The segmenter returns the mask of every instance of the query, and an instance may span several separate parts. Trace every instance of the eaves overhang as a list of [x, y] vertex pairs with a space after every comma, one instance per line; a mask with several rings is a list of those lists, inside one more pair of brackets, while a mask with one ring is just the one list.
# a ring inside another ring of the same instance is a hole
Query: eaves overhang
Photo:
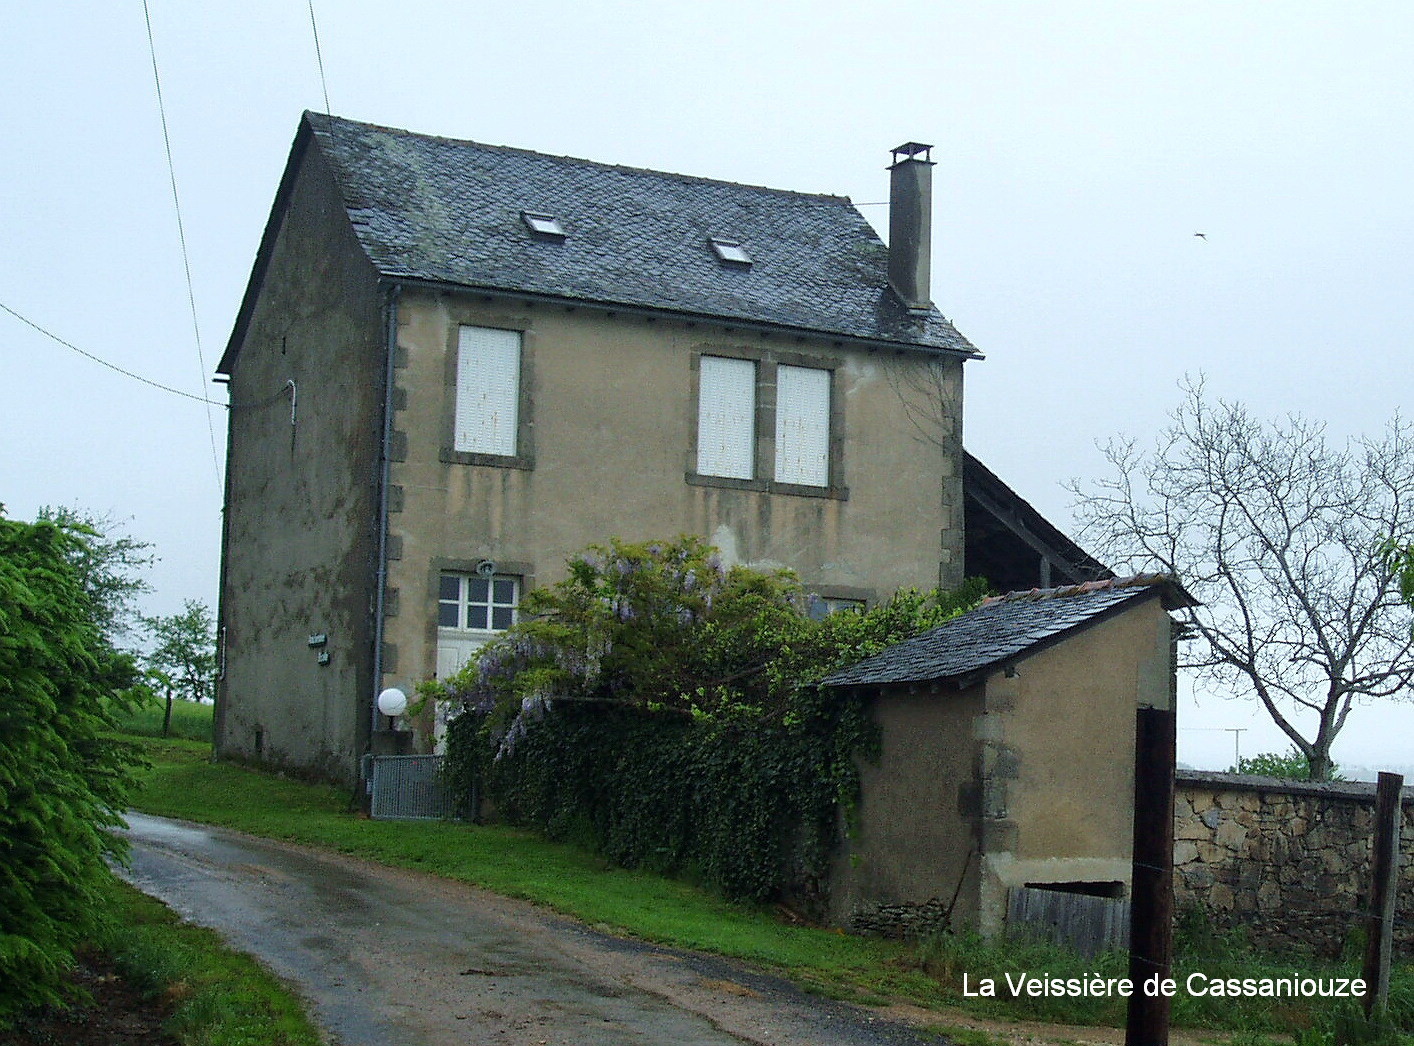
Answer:
[[738, 316], [704, 313], [609, 300], [567, 296], [486, 285], [456, 283], [410, 274], [384, 272], [381, 278], [385, 285], [416, 288], [437, 293], [454, 293], [484, 296], [489, 299], [522, 301], [561, 307], [567, 310], [583, 309], [609, 314], [623, 314], [731, 329], [742, 328], [770, 335], [825, 341], [877, 350], [887, 350], [966, 360], [984, 360], [984, 353], [972, 346], [963, 349], [899, 340], [869, 338], [827, 329], [783, 324]]

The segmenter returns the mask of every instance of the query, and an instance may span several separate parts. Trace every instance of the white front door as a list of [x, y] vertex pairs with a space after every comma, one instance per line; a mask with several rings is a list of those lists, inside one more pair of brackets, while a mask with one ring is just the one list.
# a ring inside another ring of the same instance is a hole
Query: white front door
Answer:
[[[457, 673], [473, 658], [478, 650], [495, 636], [485, 633], [472, 633], [439, 627], [436, 657], [436, 678], [440, 680], [446, 679]], [[447, 702], [434, 702], [434, 753], [444, 755], [445, 745]]]

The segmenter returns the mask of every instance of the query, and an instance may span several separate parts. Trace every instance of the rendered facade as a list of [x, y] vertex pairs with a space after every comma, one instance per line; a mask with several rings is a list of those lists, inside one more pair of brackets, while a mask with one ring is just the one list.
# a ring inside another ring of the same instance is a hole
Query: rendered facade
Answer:
[[[513, 619], [521, 593], [562, 578], [565, 557], [595, 542], [701, 534], [733, 562], [794, 568], [807, 589], [833, 604], [884, 599], [899, 588], [957, 584], [967, 562], [1008, 559], [1030, 584], [1098, 577], [1105, 572], [962, 451], [963, 362], [980, 355], [929, 300], [930, 167], [928, 147], [910, 143], [893, 152], [890, 251], [847, 199], [746, 186], [445, 139], [307, 113], [301, 123], [220, 371], [228, 379], [231, 402], [220, 615], [221, 663], [217, 711], [217, 751], [352, 783], [362, 755], [387, 742], [374, 702], [380, 689], [450, 672]], [[429, 715], [414, 722], [419, 749], [432, 744], [435, 725]], [[964, 473], [984, 499], [965, 523]]]

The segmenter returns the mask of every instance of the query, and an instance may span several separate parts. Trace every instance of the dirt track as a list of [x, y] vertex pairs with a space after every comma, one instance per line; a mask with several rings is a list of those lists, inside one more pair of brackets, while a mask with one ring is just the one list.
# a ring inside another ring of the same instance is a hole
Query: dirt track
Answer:
[[[926, 1026], [975, 1029], [1017, 1046], [1113, 1046], [1124, 1043], [1123, 1029], [1001, 1022], [904, 1006], [870, 1010], [831, 1003], [728, 960], [614, 938], [535, 907], [443, 879], [205, 826], [131, 813], [132, 881], [193, 921], [217, 929], [234, 946], [256, 955], [306, 996], [331, 1039], [346, 1046], [446, 1046], [476, 1044], [607, 1046], [674, 1043], [684, 1046], [905, 1046], [946, 1041], [915, 1030]], [[1219, 1042], [1229, 1037], [1218, 1033], [1171, 1033], [1172, 1046]]]
[[716, 958], [620, 940], [522, 903], [437, 878], [212, 828], [130, 814], [133, 858], [130, 880], [192, 920], [219, 930], [234, 946], [257, 955], [310, 999], [320, 1023], [344, 1046], [451, 1046], [455, 1044], [676, 1044], [710, 1046], [747, 1043], [799, 1046], [893, 1046], [929, 1042], [901, 1021], [805, 995], [786, 983]]

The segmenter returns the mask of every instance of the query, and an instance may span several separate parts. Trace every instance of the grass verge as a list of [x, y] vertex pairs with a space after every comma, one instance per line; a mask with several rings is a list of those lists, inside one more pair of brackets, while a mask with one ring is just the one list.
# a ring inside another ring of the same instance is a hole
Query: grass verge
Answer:
[[[211, 743], [213, 735], [213, 705], [174, 699], [170, 727], [170, 737]], [[119, 720], [119, 729], [125, 733], [150, 737], [161, 737], [165, 710], [165, 700], [157, 698], [131, 711]]]
[[95, 945], [111, 959], [126, 981], [147, 998], [161, 1001], [172, 1009], [165, 1028], [187, 1046], [318, 1046], [324, 1040], [306, 1016], [301, 1002], [253, 958], [226, 948], [214, 932], [183, 921], [163, 905], [116, 879], [111, 889], [112, 926]]
[[[991, 999], [963, 995], [963, 973], [975, 987], [983, 976], [1001, 982], [1006, 971], [1048, 977], [1125, 976], [1122, 957], [1108, 956], [1090, 963], [1058, 948], [1013, 942], [988, 943], [961, 934], [916, 945], [853, 937], [820, 928], [784, 924], [771, 911], [730, 903], [683, 882], [619, 868], [590, 853], [512, 828], [451, 823], [373, 821], [350, 812], [349, 793], [211, 761], [208, 746], [179, 740], [148, 739], [142, 744], [153, 765], [135, 805], [146, 812], [225, 826], [263, 836], [314, 845], [402, 867], [419, 869], [538, 903], [602, 929], [658, 943], [741, 958], [783, 973], [805, 988], [832, 997], [870, 1005], [898, 1001], [933, 1009], [953, 1007], [997, 1019], [1117, 1026], [1124, 1024], [1124, 1000], [1010, 997]], [[1179, 992], [1173, 1015], [1176, 1025], [1240, 1032], [1243, 1042], [1256, 1046], [1269, 1034], [1293, 1035], [1300, 1046], [1328, 1046], [1340, 1010], [1328, 1000], [1198, 998]], [[1282, 961], [1220, 941], [1196, 941], [1179, 960], [1178, 978], [1198, 970], [1212, 977], [1358, 976], [1351, 964], [1321, 964], [1308, 959]], [[1414, 1028], [1414, 973], [1401, 964], [1391, 999], [1399, 1027]]]

